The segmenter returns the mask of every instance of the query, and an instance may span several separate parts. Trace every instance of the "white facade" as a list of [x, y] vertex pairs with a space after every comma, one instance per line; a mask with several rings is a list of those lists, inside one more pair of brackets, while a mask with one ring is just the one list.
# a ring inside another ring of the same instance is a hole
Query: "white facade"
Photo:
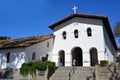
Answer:
[[[60, 22], [58, 20], [59, 25], [55, 25], [54, 28], [52, 28], [54, 32], [53, 33], [54, 37], [48, 39], [33, 45], [23, 48], [0, 49], [0, 57], [1, 68], [8, 68], [6, 67], [15, 68], [20, 68], [22, 64], [22, 63], [31, 61], [33, 56], [33, 52], [35, 55], [35, 59], [39, 61], [40, 59], [40, 57], [44, 56], [47, 54], [49, 55], [48, 60], [55, 61], [57, 66], [61, 65], [60, 59], [61, 61], [62, 59], [62, 64], [64, 64], [64, 66], [71, 66], [75, 65], [80, 66], [93, 66], [98, 63], [100, 63], [100, 60], [107, 60], [110, 62], [114, 62], [115, 60], [116, 52], [115, 47], [114, 47], [109, 34], [105, 27], [106, 27], [104, 23], [103, 24], [103, 19], [99, 18], [99, 16], [98, 15], [95, 19], [93, 15], [92, 17], [94, 18], [87, 17], [85, 15], [85, 19], [84, 17], [80, 17], [81, 15], [79, 17], [73, 16], [71, 18], [69, 17], [71, 16], [67, 17], [71, 19], [67, 19], [65, 22], [64, 20]], [[7, 53], [10, 52], [10, 59], [9, 63], [5, 62], [7, 61], [6, 53]], [[89, 32], [87, 31], [88, 27], [91, 31], [91, 35], [89, 37], [88, 34]], [[77, 37], [75, 37], [75, 30], [79, 31], [78, 32]], [[63, 32], [65, 32], [66, 39], [63, 38]], [[64, 55], [60, 56], [60, 54], [63, 54], [64, 52]], [[79, 57], [80, 59], [80, 60], [78, 59]], [[83, 14], [82, 16], [84, 16]], [[65, 58], [62, 58], [63, 57]], [[74, 62], [75, 61], [77, 62]]]
[[[57, 64], [58, 60], [58, 53], [60, 50], [64, 50], [65, 52], [65, 66], [71, 66], [71, 50], [75, 47], [80, 47], [82, 49], [83, 57], [83, 66], [90, 66], [90, 56], [89, 52], [92, 47], [97, 48], [98, 54], [99, 55], [98, 59], [99, 61], [101, 60], [105, 60], [105, 56], [104, 54], [105, 50], [104, 37], [103, 32], [103, 28], [102, 21], [100, 20], [91, 19], [81, 18], [74, 18], [56, 27], [54, 30], [55, 39], [53, 51], [53, 61], [56, 61]], [[87, 28], [91, 28], [92, 30], [92, 36], [90, 37], [87, 36]], [[74, 31], [76, 28], [79, 32], [79, 36], [78, 38], [74, 38]], [[67, 39], [65, 41], [62, 37], [62, 32], [65, 31], [66, 31], [67, 35]]]
[[[109, 21], [107, 25], [108, 26], [104, 25], [108, 22], [106, 20], [106, 22], [98, 16], [96, 16], [100, 18], [96, 18], [92, 16], [92, 17], [93, 18], [87, 17], [91, 15], [86, 15], [82, 15], [82, 18], [78, 13], [76, 16], [76, 13], [73, 17], [73, 15], [68, 16], [68, 17], [53, 24], [51, 28], [51, 25], [50, 28], [54, 30], [55, 39], [54, 42], [53, 55], [53, 59], [51, 60], [56, 61], [56, 62], [58, 66], [61, 65], [60, 60], [62, 60], [59, 54], [62, 50], [64, 54], [63, 64], [66, 66], [72, 66], [74, 64], [73, 53], [74, 52], [74, 54], [77, 52], [72, 51], [75, 50], [77, 48], [81, 49], [80, 55], [81, 54], [82, 54], [80, 58], [82, 58], [81, 63], [84, 63], [78, 65], [87, 66], [93, 66], [94, 62], [94, 61], [96, 58], [96, 62], [100, 63], [101, 60], [108, 60], [109, 62], [110, 63], [115, 61], [116, 54], [116, 50], [114, 44], [113, 45], [114, 39], [114, 37], [112, 41], [110, 38], [112, 33], [112, 32], [109, 31], [109, 33], [107, 32], [105, 27], [107, 27], [109, 26]], [[94, 54], [95, 53], [90, 50], [94, 48], [95, 49], [96, 49], [97, 56], [93, 56], [92, 53]], [[89, 36], [86, 34], [88, 34], [87, 29], [90, 28], [91, 30], [91, 34], [93, 35]], [[78, 38], [75, 38], [75, 34], [74, 31], [77, 30], [78, 30]], [[66, 39], [63, 38], [63, 32], [66, 32]], [[97, 57], [94, 59], [91, 58], [95, 57]], [[101, 16], [104, 18], [107, 18], [105, 17]], [[111, 33], [110, 35], [107, 34]]]

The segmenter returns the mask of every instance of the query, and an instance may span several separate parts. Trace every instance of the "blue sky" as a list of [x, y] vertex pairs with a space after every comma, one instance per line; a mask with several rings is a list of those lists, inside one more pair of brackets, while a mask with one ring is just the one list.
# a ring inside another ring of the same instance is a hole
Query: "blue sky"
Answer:
[[[12, 38], [17, 38], [29, 36], [34, 36], [44, 34], [48, 34], [54, 32], [48, 28], [48, 24], [49, 25], [59, 20], [60, 19], [65, 17], [73, 13], [72, 8], [75, 4], [78, 8], [77, 12], [79, 13], [94, 14], [98, 14], [108, 16], [112, 30], [115, 25], [115, 23], [119, 21], [120, 23], [120, 0], [0, 0], [0, 35], [3, 36], [9, 36]], [[118, 43], [118, 42], [116, 43], [119, 45]]]

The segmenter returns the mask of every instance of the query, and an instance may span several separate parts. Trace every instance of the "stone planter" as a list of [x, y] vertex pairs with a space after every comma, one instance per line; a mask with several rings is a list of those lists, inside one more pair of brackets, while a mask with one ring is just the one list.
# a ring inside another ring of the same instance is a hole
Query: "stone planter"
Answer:
[[45, 71], [41, 70], [39, 70], [39, 76], [44, 76], [45, 75]]

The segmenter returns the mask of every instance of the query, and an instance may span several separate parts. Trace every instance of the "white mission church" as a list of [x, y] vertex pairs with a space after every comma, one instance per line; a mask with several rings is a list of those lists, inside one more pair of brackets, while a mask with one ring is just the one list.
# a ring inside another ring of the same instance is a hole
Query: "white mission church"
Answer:
[[96, 15], [88, 14], [84, 14], [74, 13], [50, 25], [49, 24], [49, 28], [53, 30], [53, 34], [44, 35], [38, 36], [28, 37], [16, 39], [12, 39], [2, 40], [0, 42], [0, 68], [4, 69], [5, 68], [20, 68], [23, 63], [33, 61], [31, 60], [36, 60], [40, 61], [40, 59], [43, 55], [44, 56], [48, 55], [48, 60], [56, 62], [56, 65], [59, 66], [93, 66], [100, 63], [100, 60], [107, 60], [110, 62], [114, 62], [115, 60], [115, 56], [117, 55], [116, 50], [117, 52], [117, 47], [113, 36], [107, 16]]

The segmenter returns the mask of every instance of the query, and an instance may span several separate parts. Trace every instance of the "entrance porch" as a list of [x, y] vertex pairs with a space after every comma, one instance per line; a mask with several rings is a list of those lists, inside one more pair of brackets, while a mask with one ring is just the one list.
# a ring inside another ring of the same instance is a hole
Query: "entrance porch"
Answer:
[[58, 66], [96, 66], [94, 65], [98, 64], [98, 53], [96, 48], [91, 48], [89, 52], [88, 53], [84, 53], [82, 49], [79, 47], [75, 47], [71, 49], [71, 53], [67, 54], [69, 53], [66, 54], [64, 50], [60, 50], [58, 53]]

